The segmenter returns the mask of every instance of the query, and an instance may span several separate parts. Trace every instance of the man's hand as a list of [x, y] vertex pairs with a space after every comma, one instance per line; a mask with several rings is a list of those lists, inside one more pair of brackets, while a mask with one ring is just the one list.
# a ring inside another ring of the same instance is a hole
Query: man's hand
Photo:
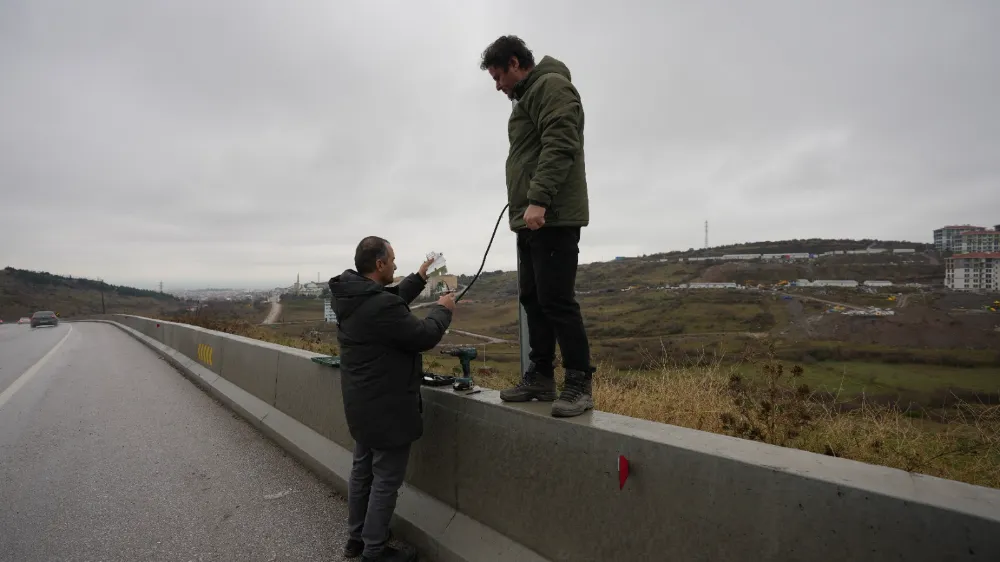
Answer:
[[529, 204], [523, 216], [527, 227], [531, 230], [536, 230], [545, 225], [545, 216], [546, 208], [536, 205]]
[[427, 270], [434, 260], [433, 258], [432, 258], [425, 261], [419, 268], [418, 273], [425, 282], [428, 278], [428, 274]]
[[441, 305], [453, 312], [456, 308], [455, 293], [448, 293], [443, 295], [438, 299], [437, 304]]

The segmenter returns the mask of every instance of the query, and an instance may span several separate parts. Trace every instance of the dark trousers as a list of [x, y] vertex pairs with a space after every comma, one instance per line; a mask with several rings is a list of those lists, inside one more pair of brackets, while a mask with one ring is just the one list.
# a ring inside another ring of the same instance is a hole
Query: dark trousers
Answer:
[[349, 482], [348, 513], [349, 538], [364, 541], [363, 556], [376, 559], [381, 553], [387, 542], [390, 522], [395, 508], [399, 489], [403, 482], [408, 462], [410, 445], [394, 449], [372, 449], [360, 444], [355, 444], [352, 469]]
[[530, 347], [529, 359], [533, 362], [538, 373], [551, 376], [554, 370], [555, 348], [558, 341], [565, 369], [583, 372], [590, 376], [594, 370], [591, 365], [589, 344], [579, 305], [575, 296], [575, 283], [578, 263], [580, 227], [543, 227], [534, 231], [525, 229], [517, 232], [517, 245], [520, 273], [519, 277], [520, 301], [526, 312]]

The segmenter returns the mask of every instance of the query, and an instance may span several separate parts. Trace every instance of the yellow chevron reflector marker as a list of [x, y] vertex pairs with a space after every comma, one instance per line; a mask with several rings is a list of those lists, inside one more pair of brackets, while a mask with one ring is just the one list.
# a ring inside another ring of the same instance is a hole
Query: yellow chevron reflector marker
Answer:
[[198, 348], [197, 353], [199, 361], [208, 365], [209, 366], [213, 366], [213, 348], [206, 344], [198, 344]]

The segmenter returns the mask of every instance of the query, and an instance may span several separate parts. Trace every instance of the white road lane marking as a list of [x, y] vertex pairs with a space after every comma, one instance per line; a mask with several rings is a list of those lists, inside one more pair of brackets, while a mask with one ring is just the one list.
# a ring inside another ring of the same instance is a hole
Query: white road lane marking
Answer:
[[69, 330], [65, 336], [47, 353], [32, 366], [27, 370], [2, 393], [0, 393], [0, 409], [2, 409], [12, 396], [32, 378], [50, 358], [54, 355], [67, 339], [73, 330], [73, 326], [69, 326]]

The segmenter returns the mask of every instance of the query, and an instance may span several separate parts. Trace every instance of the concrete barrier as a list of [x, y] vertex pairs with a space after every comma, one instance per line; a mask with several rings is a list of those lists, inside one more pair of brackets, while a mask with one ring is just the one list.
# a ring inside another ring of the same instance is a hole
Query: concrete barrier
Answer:
[[315, 363], [311, 359], [319, 354], [286, 347], [278, 358], [277, 370], [278, 374], [275, 406], [279, 410], [288, 415], [347, 450], [352, 450], [354, 443], [348, 429], [342, 403], [342, 396], [339, 370]]
[[[236, 336], [229, 335], [217, 341], [220, 357], [226, 360], [221, 364], [220, 375], [270, 405], [274, 405], [278, 374], [278, 361], [283, 347]], [[216, 353], [214, 348], [208, 347], [212, 354]], [[212, 345], [205, 341], [201, 346]], [[202, 347], [203, 353], [206, 347]]]
[[[441, 497], [455, 496], [457, 509], [554, 560], [873, 560], [1000, 560], [1000, 491], [905, 472], [601, 412], [571, 420], [554, 420], [545, 405], [510, 408], [501, 404], [495, 391], [465, 398], [434, 391], [426, 402], [430, 409], [456, 414], [455, 485]], [[621, 454], [631, 462], [632, 475], [620, 491], [615, 463]], [[441, 460], [419, 454], [414, 462], [435, 465]], [[432, 474], [430, 469], [413, 468], [416, 474]], [[419, 487], [436, 485], [414, 482]]]
[[[415, 446], [397, 512], [400, 534], [440, 560], [628, 560], [883, 561], [1000, 560], [1000, 491], [932, 477], [601, 412], [568, 419], [550, 418], [547, 404], [506, 405], [493, 390], [466, 397], [441, 388], [423, 388], [425, 435]], [[352, 442], [343, 417], [338, 370], [312, 363], [312, 353], [167, 322], [148, 335], [155, 320], [124, 316], [121, 321], [150, 342], [162, 341], [159, 352], [183, 356], [188, 363], [175, 363], [200, 375], [201, 381], [258, 426], [342, 491]], [[619, 490], [617, 464], [619, 454], [630, 460], [631, 476]], [[221, 350], [207, 365], [202, 345]]]

